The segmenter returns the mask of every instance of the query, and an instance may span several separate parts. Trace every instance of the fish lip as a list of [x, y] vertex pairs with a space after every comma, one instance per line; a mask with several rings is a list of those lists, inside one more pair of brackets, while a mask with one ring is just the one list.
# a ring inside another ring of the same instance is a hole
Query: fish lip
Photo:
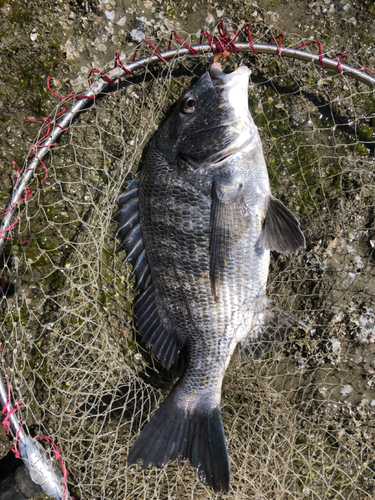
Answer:
[[244, 66], [239, 67], [231, 73], [224, 73], [221, 66], [220, 62], [215, 62], [211, 64], [211, 65], [208, 71], [210, 77], [213, 85], [216, 91], [220, 90], [224, 87], [228, 85], [232, 82], [233, 78], [244, 74], [249, 77], [252, 71], [248, 67]]

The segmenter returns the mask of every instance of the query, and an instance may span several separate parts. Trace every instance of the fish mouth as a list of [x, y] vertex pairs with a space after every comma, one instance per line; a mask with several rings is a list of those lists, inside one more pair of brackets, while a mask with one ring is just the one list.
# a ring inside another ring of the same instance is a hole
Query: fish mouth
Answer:
[[253, 135], [253, 121], [248, 108], [248, 88], [251, 71], [247, 66], [241, 66], [231, 73], [224, 73], [219, 62], [213, 62], [208, 70], [212, 84], [215, 90], [220, 96], [221, 105], [225, 105], [228, 114], [225, 125], [231, 128], [232, 139], [231, 144], [221, 151], [215, 153], [206, 163], [217, 166], [231, 160], [235, 155], [248, 146], [251, 141]]
[[224, 73], [221, 66], [220, 62], [215, 62], [211, 64], [208, 72], [211, 78], [212, 83], [216, 91], [219, 91], [226, 87], [238, 86], [238, 80], [243, 80], [248, 82], [251, 72], [251, 70], [245, 66], [241, 66], [231, 73]]
[[[250, 71], [247, 67], [241, 66], [231, 73], [223, 73], [220, 63], [214, 62], [210, 67], [205, 77], [208, 84], [218, 95], [211, 98], [215, 106], [212, 121], [208, 115], [204, 122], [199, 124], [195, 131], [199, 139], [199, 147], [196, 152], [191, 148], [182, 148], [177, 153], [179, 157], [193, 169], [217, 169], [223, 167], [252, 142], [254, 135], [254, 124], [248, 108], [248, 90]], [[204, 150], [208, 151], [204, 155]]]

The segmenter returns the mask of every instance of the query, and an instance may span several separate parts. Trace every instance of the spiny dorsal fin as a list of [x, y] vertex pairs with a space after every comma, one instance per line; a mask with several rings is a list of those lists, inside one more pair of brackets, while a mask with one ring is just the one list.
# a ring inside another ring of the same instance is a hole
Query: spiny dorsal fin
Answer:
[[158, 358], [165, 368], [170, 369], [179, 357], [180, 348], [176, 336], [162, 321], [157, 305], [155, 292], [151, 280], [151, 274], [142, 235], [138, 212], [138, 178], [128, 182], [126, 189], [119, 198], [120, 208], [112, 218], [121, 225], [114, 235], [121, 238], [121, 243], [115, 252], [126, 250], [127, 255], [124, 262], [130, 262], [133, 266], [133, 271], [137, 280], [136, 289], [142, 290], [136, 302], [137, 325], [147, 346], [151, 346], [153, 355]]
[[305, 248], [305, 238], [303, 232], [301, 231], [299, 221], [282, 202], [270, 195], [269, 197], [266, 215], [263, 225], [262, 233], [258, 244], [266, 249], [277, 251], [281, 253], [295, 253], [301, 248]]

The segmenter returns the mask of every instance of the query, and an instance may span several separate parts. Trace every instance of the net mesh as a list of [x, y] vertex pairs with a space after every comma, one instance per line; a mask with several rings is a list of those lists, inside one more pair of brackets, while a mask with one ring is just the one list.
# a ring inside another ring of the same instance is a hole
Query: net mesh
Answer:
[[273, 253], [267, 295], [283, 308], [292, 311], [309, 326], [309, 331], [296, 333], [255, 362], [234, 355], [224, 380], [222, 411], [231, 464], [231, 493], [217, 495], [200, 481], [188, 462], [175, 462], [160, 468], [125, 467], [128, 451], [139, 431], [172, 387], [176, 375], [167, 373], [145, 348], [136, 330], [132, 304], [134, 296], [131, 266], [121, 264], [124, 255], [115, 253], [111, 217], [124, 180], [136, 171], [143, 150], [170, 106], [209, 65], [209, 58], [177, 58], [169, 64], [141, 70], [136, 78], [129, 77], [117, 90], [95, 101], [76, 119], [44, 160], [49, 176], [41, 185], [44, 173], [38, 174], [31, 185], [34, 196], [18, 209], [20, 240], [7, 243], [3, 256], [5, 288], [0, 313], [2, 366], [10, 380], [16, 397], [22, 397], [23, 406], [19, 413], [33, 432], [50, 435], [58, 445], [68, 470], [70, 492], [79, 498], [178, 499], [237, 498], [270, 499], [359, 499], [375, 497], [375, 360], [374, 202], [375, 92], [359, 82], [305, 63], [253, 54], [237, 54], [222, 63], [228, 71], [244, 63], [252, 69], [249, 106], [260, 131], [274, 195], [283, 201], [298, 217], [307, 240], [307, 249], [294, 258]]

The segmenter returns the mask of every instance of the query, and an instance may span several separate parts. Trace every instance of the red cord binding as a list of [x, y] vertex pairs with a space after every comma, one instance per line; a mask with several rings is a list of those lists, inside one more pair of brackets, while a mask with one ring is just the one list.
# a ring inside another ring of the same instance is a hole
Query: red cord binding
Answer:
[[317, 44], [318, 46], [319, 58], [322, 68], [325, 69], [325, 65], [323, 59], [322, 50], [322, 46], [320, 41], [319, 40], [315, 40], [315, 41], [308, 42], [296, 48], [298, 49], [295, 50], [298, 50], [309, 45], [313, 44]]
[[192, 47], [186, 42], [179, 37], [176, 31], [177, 30], [172, 29], [171, 33], [168, 46], [168, 50], [170, 50], [173, 37], [174, 37], [181, 43], [186, 47], [187, 47], [191, 54], [196, 55], [198, 54], [198, 51]]
[[348, 57], [348, 53], [344, 52], [346, 53], [339, 53], [332, 56], [332, 59], [334, 59], [340, 56], [342, 56], [341, 57], [338, 62], [338, 66], [337, 69], [340, 75], [343, 77], [342, 66], [341, 62], [343, 58], [344, 58]]
[[133, 71], [129, 70], [122, 62], [120, 58], [120, 53], [118, 52], [116, 52], [115, 57], [114, 68], [118, 67], [120, 65], [123, 70], [128, 74], [134, 74]]
[[[39, 440], [43, 439], [49, 443], [52, 448], [54, 452], [54, 458], [61, 461], [61, 465], [64, 479], [64, 488], [62, 498], [64, 500], [67, 489], [67, 471], [64, 460], [59, 452], [57, 445], [56, 445], [51, 437], [43, 435], [38, 435], [34, 437], [36, 438], [35, 439]], [[74, 500], [74, 497], [71, 497], [72, 500]]]
[[279, 55], [280, 55], [281, 48], [282, 44], [282, 41], [285, 35], [286, 34], [282, 33], [281, 34], [274, 38], [268, 45], [270, 45], [277, 40], [278, 40], [278, 42], [276, 54]]
[[168, 62], [160, 53], [152, 43], [145, 39], [142, 39], [140, 43], [137, 46], [133, 56], [132, 61], [134, 62], [139, 49], [141, 47], [142, 43], [146, 43], [147, 45], [151, 47], [155, 54], [161, 61], [166, 63]]

